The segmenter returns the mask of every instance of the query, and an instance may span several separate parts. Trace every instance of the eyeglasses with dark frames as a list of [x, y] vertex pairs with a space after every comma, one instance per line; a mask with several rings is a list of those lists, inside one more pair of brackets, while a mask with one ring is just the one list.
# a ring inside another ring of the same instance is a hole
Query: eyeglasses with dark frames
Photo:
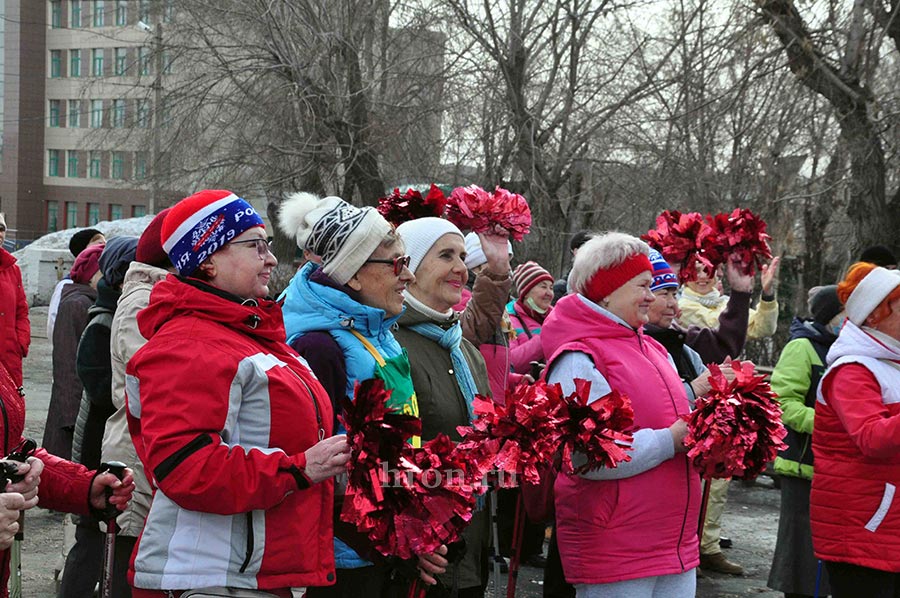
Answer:
[[381, 263], [393, 265], [393, 272], [395, 276], [400, 276], [401, 273], [404, 267], [408, 268], [411, 261], [410, 255], [406, 255], [388, 259], [368, 259], [363, 263]]
[[258, 238], [256, 239], [251, 239], [240, 241], [232, 241], [228, 244], [253, 244], [257, 252], [258, 256], [261, 260], [265, 260], [269, 253], [271, 253], [272, 246], [270, 242], [265, 239]]

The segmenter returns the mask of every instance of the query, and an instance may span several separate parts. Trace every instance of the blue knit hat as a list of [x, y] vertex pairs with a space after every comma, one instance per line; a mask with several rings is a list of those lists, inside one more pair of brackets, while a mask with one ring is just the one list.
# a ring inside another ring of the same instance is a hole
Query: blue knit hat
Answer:
[[653, 292], [661, 289], [672, 288], [679, 288], [677, 277], [668, 263], [658, 251], [651, 249], [649, 255], [652, 267], [652, 281], [650, 289]]

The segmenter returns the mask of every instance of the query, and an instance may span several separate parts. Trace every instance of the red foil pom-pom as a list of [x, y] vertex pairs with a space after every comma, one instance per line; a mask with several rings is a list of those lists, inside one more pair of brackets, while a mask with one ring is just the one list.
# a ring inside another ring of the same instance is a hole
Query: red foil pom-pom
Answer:
[[463, 230], [471, 230], [477, 233], [509, 234], [514, 240], [519, 241], [529, 232], [532, 220], [529, 205], [523, 196], [498, 187], [491, 193], [475, 185], [453, 189], [447, 203], [446, 218]]
[[442, 434], [418, 449], [412, 447], [408, 440], [421, 434], [421, 419], [389, 409], [386, 405], [390, 395], [380, 380], [374, 379], [357, 384], [354, 401], [345, 400], [341, 420], [346, 429], [352, 455], [348, 467], [348, 480], [341, 517], [343, 521], [355, 524], [381, 554], [408, 559], [420, 554], [432, 553], [442, 545], [457, 541], [471, 518], [475, 505], [475, 494], [483, 491], [479, 478], [469, 477], [464, 454], [458, 453], [453, 442]]
[[459, 451], [467, 451], [474, 466], [485, 472], [494, 466], [499, 477], [496, 482], [500, 487], [515, 487], [520, 476], [534, 485], [541, 480], [537, 465], [552, 462], [560, 441], [559, 411], [562, 406], [561, 392], [558, 385], [549, 385], [541, 380], [532, 385], [520, 385], [507, 392], [505, 405], [500, 405], [488, 399], [476, 397], [473, 407], [476, 418], [471, 427], [459, 427], [458, 431], [465, 439], [459, 444]]
[[420, 192], [412, 188], [407, 189], [401, 196], [399, 188], [395, 188], [392, 193], [379, 199], [377, 209], [387, 221], [397, 226], [407, 221], [423, 217], [441, 217], [445, 210], [447, 200], [444, 194], [436, 185], [432, 184], [427, 196], [423, 198]]
[[[614, 468], [621, 462], [630, 461], [631, 457], [626, 451], [630, 449], [633, 439], [632, 434], [626, 431], [634, 427], [634, 413], [630, 401], [627, 396], [614, 391], [589, 403], [591, 383], [585, 380], [575, 379], [575, 392], [563, 399], [564, 405], [560, 418], [563, 472], [579, 474], [592, 470], [603, 468]], [[572, 458], [574, 451], [586, 456], [586, 462], [578, 467], [573, 467]]]
[[781, 420], [781, 409], [765, 377], [755, 375], [752, 363], [731, 362], [736, 375], [734, 380], [729, 382], [716, 364], [709, 364], [711, 392], [697, 399], [694, 411], [685, 417], [689, 429], [683, 443], [689, 448], [688, 457], [705, 479], [718, 478], [752, 479], [759, 475], [785, 446], [783, 440], [787, 433]]
[[718, 252], [722, 255], [727, 255], [742, 265], [744, 274], [753, 275], [765, 262], [773, 257], [768, 242], [770, 237], [766, 232], [766, 223], [748, 209], [737, 208], [729, 214], [719, 214], [707, 217], [707, 221], [714, 232]]
[[715, 231], [699, 212], [683, 213], [666, 210], [656, 218], [656, 228], [641, 236], [649, 245], [661, 253], [670, 264], [678, 268], [680, 282], [684, 283], [697, 279], [697, 263], [701, 263], [708, 272], [712, 272], [721, 262], [723, 257], [719, 250]]

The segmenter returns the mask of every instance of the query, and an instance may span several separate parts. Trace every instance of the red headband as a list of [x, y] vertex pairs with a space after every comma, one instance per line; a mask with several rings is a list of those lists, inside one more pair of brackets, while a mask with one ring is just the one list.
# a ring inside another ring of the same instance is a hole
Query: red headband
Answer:
[[593, 302], [598, 303], [617, 289], [639, 274], [645, 271], [652, 272], [652, 266], [648, 256], [640, 253], [631, 256], [617, 266], [607, 269], [599, 269], [587, 283], [584, 295]]

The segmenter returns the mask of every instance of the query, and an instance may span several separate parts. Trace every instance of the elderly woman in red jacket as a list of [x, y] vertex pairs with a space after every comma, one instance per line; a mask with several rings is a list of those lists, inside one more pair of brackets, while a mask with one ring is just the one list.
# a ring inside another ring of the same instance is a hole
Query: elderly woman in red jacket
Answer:
[[814, 474], [812, 483], [810, 512], [814, 551], [817, 557], [826, 562], [834, 598], [860, 597], [875, 598], [900, 596], [900, 510], [894, 505], [896, 489], [900, 482], [900, 273], [867, 263], [856, 263], [838, 286], [838, 297], [846, 306], [847, 320], [827, 355], [828, 369], [821, 380], [815, 412], [815, 427], [813, 433]]
[[22, 360], [27, 355], [30, 342], [30, 326], [27, 301], [23, 288], [21, 271], [16, 264], [16, 259], [2, 246], [5, 240], [7, 227], [4, 214], [0, 213], [0, 361], [9, 372], [17, 386], [23, 386]]
[[540, 337], [548, 360], [547, 381], [560, 383], [565, 393], [573, 392], [575, 378], [591, 382], [590, 399], [595, 400], [613, 390], [626, 394], [633, 404], [635, 429], [631, 461], [612, 469], [595, 470], [581, 475], [560, 475], [554, 485], [558, 544], [566, 579], [575, 586], [578, 598], [694, 598], [699, 551], [695, 524], [699, 516], [700, 492], [699, 476], [690, 465], [683, 442], [688, 427], [682, 419], [690, 410], [685, 388], [665, 348], [642, 331], [655, 296], [650, 290], [652, 278], [648, 246], [641, 240], [622, 233], [612, 232], [593, 237], [578, 251], [569, 279], [574, 293], [560, 299], [544, 323]]

